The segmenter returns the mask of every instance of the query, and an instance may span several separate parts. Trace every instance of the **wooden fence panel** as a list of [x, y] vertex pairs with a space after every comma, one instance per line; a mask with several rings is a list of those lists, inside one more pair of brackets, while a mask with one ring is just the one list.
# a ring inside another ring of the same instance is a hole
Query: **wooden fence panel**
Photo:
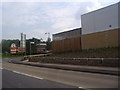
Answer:
[[81, 45], [80, 41], [81, 43], [80, 39], [81, 41], [80, 37], [76, 37], [78, 38], [68, 38], [63, 40], [53, 41], [52, 46], [53, 53], [54, 52], [61, 52], [72, 51], [81, 50]]

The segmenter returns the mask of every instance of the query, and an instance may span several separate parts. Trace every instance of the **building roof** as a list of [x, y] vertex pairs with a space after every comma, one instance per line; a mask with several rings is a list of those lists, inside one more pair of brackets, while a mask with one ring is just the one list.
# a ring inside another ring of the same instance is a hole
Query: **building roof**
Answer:
[[59, 33], [55, 34], [53, 34], [53, 40], [61, 40], [69, 38], [73, 38], [78, 37], [81, 35], [81, 28], [78, 28], [71, 30]]
[[75, 29], [66, 31], [54, 34], [52, 34], [54, 35], [52, 36], [61, 34], [71, 32], [78, 30], [81, 30], [83, 28], [77, 28]]

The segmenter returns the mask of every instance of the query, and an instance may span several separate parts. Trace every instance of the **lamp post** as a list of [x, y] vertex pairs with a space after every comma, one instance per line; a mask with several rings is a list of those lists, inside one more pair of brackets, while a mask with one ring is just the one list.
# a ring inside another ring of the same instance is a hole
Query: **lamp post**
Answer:
[[48, 32], [44, 34], [48, 34], [48, 38], [50, 38], [50, 33]]
[[48, 38], [47, 38], [46, 43], [47, 47], [46, 45], [46, 50], [50, 50], [51, 48], [51, 42], [50, 33], [48, 32], [44, 34], [48, 34]]
[[36, 42], [30, 42], [30, 56], [31, 54], [31, 44], [34, 44]]

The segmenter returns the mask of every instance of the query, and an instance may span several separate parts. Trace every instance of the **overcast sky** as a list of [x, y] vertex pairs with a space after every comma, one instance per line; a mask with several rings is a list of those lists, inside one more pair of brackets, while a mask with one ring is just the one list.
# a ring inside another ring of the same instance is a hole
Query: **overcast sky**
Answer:
[[[54, 0], [50, 2], [50, 0], [49, 1], [49, 2], [45, 0], [40, 2], [40, 0], [36, 0], [36, 3], [35, 0], [18, 0], [18, 3], [17, 0], [9, 0], [10, 1], [6, 0], [4, 2], [0, 1], [0, 29], [2, 32], [2, 37], [0, 34], [0, 38], [7, 39], [20, 39], [20, 33], [23, 33], [27, 35], [27, 39], [32, 37], [39, 38], [43, 38], [45, 41], [48, 35], [45, 35], [46, 32], [49, 32], [51, 35], [57, 33], [81, 27], [81, 15], [89, 12], [103, 7], [108, 6], [112, 4], [116, 3], [120, 0], [74, 0], [74, 2], [71, 0], [66, 1], [64, 0], [58, 0], [56, 1]], [[1, 35], [1, 31], [0, 33]]]

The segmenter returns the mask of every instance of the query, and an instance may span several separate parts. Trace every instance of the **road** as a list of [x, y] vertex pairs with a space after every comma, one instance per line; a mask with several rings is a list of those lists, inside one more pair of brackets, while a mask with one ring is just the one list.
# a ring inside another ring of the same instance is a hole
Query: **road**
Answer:
[[36, 77], [34, 76], [35, 77], [25, 74], [21, 74], [17, 72], [8, 70], [4, 70], [3, 68], [3, 76], [2, 81], [3, 79], [3, 85], [2, 83], [3, 88], [78, 88], [73, 86], [72, 86], [59, 83], [43, 79], [43, 78]]
[[118, 76], [110, 75], [101, 74], [89, 73], [83, 72], [71, 71], [65, 70], [55, 69], [40, 67], [30, 66], [18, 64], [14, 64], [6, 62], [10, 59], [4, 59], [3, 62], [3, 74], [2, 72], [3, 80], [3, 87], [15, 87], [19, 88], [22, 87], [29, 88], [33, 87], [46, 88], [118, 88]]

